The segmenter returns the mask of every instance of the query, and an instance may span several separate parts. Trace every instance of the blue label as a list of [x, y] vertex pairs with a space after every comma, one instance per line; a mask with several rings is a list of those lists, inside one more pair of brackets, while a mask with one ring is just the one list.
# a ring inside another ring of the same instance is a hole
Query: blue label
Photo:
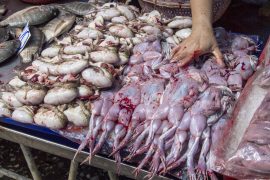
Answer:
[[19, 52], [21, 52], [27, 43], [31, 36], [31, 34], [29, 28], [29, 24], [27, 23], [19, 37], [19, 39], [21, 43], [21, 45], [19, 49]]

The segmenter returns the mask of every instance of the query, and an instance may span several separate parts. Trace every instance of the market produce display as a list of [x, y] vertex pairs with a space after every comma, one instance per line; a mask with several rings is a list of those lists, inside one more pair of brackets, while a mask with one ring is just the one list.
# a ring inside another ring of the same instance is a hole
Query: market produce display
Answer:
[[[128, 145], [131, 153], [124, 159], [128, 161], [139, 155], [146, 154], [135, 172], [138, 173], [140, 169], [150, 162], [150, 169], [152, 173], [149, 178], [159, 172], [166, 172], [177, 168], [186, 162], [190, 177], [195, 178], [195, 169], [197, 169], [199, 174], [206, 176], [207, 166], [206, 158], [211, 144], [211, 127], [226, 113], [231, 113], [235, 101], [244, 84], [243, 83], [253, 72], [255, 67], [256, 61], [255, 57], [247, 54], [254, 50], [249, 50], [239, 56], [234, 54], [239, 53], [238, 49], [245, 49], [255, 45], [249, 43], [250, 39], [236, 36], [232, 40], [232, 44], [239, 42], [249, 46], [243, 47], [232, 48], [231, 44], [227, 47], [230, 52], [231, 57], [227, 59], [228, 68], [220, 68], [212, 58], [207, 59], [203, 64], [198, 63], [183, 69], [178, 68], [176, 63], [168, 63], [167, 59], [162, 56], [161, 49], [164, 49], [158, 40], [138, 44], [133, 49], [133, 54], [130, 59], [130, 65], [125, 68], [123, 80], [125, 85], [114, 95], [113, 104], [110, 99], [101, 97], [93, 103], [93, 113], [91, 119], [90, 131], [85, 140], [80, 146], [79, 151], [82, 150], [89, 142], [90, 154], [89, 159], [100, 150], [107, 138], [112, 134], [113, 148], [113, 154], [118, 162], [122, 159], [118, 151]], [[194, 161], [197, 154], [201, 157], [198, 163]], [[231, 81], [229, 77], [235, 75], [239, 79], [233, 78], [236, 81]], [[221, 33], [221, 29], [217, 29], [217, 34]], [[101, 129], [100, 136], [97, 132]], [[104, 108], [102, 103], [106, 102]], [[199, 144], [203, 144], [200, 148]], [[100, 123], [102, 118], [103, 123]]]
[[31, 35], [31, 39], [30, 40], [27, 44], [25, 48], [20, 52], [21, 62], [24, 63], [28, 63], [32, 61], [33, 57], [35, 54], [39, 54], [42, 48], [42, 46], [44, 42], [44, 35], [40, 29], [33, 27], [31, 27], [30, 31]]
[[[35, 6], [25, 9], [14, 14], [0, 22], [1, 26], [13, 26], [14, 37], [18, 37], [19, 28], [25, 26], [27, 22], [31, 25], [30, 30], [32, 35], [25, 48], [20, 53], [22, 63], [28, 63], [26, 68], [16, 69], [16, 75], [9, 83], [2, 86], [0, 104], [0, 116], [5, 116], [24, 123], [33, 123], [56, 130], [63, 129], [70, 125], [88, 128], [88, 132], [81, 143], [77, 153], [88, 147], [90, 154], [86, 161], [90, 162], [93, 156], [101, 151], [104, 146], [108, 141], [112, 149], [110, 156], [114, 157], [119, 165], [121, 161], [132, 161], [142, 157], [135, 171], [136, 176], [145, 165], [149, 167], [149, 172], [148, 178], [153, 178], [157, 174], [163, 174], [187, 168], [189, 177], [193, 179], [210, 176], [214, 178], [208, 159], [213, 137], [216, 132], [212, 130], [222, 117], [231, 115], [234, 105], [248, 79], [256, 71], [257, 57], [253, 55], [256, 51], [257, 45], [255, 41], [246, 36], [228, 33], [222, 28], [215, 28], [215, 35], [224, 57], [226, 67], [220, 67], [210, 54], [199, 58], [187, 67], [181, 68], [175, 63], [170, 62], [170, 53], [173, 47], [179, 44], [191, 34], [192, 21], [190, 17], [178, 16], [172, 19], [165, 19], [157, 10], [142, 15], [137, 8], [133, 6], [115, 3], [107, 3], [102, 5], [77, 2], [60, 5]], [[14, 54], [10, 49], [18, 49], [6, 46], [2, 62]], [[129, 154], [124, 157], [119, 153], [125, 149]], [[2, 44], [10, 42], [6, 38]]]
[[17, 51], [17, 50], [20, 46], [20, 41], [18, 40], [9, 40], [11, 41], [6, 41], [1, 43], [0, 46], [0, 54], [1, 52], [0, 62], [2, 62], [14, 55]]
[[4, 20], [0, 22], [0, 26], [22, 27], [24, 27], [28, 22], [29, 24], [30, 25], [39, 25], [49, 21], [53, 18], [57, 16], [58, 12], [58, 10], [56, 7], [52, 6], [34, 6], [30, 7], [15, 13], [10, 16]]

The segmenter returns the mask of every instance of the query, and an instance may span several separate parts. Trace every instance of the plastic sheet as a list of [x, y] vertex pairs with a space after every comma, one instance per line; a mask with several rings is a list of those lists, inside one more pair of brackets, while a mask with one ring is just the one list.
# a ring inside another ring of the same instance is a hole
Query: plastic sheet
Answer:
[[212, 140], [213, 144], [211, 148], [210, 159], [210, 165], [212, 169], [219, 173], [239, 179], [266, 179], [270, 177], [270, 93], [268, 84], [267, 84], [270, 72], [269, 59], [269, 53], [270, 41], [269, 41], [261, 55], [259, 62], [260, 62], [260, 66], [257, 71], [248, 81], [236, 105], [233, 113], [231, 117], [221, 119], [213, 128]]
[[246, 131], [238, 148], [236, 152], [232, 157], [227, 160], [226, 166], [227, 170], [234, 174], [232, 176], [239, 178], [269, 178], [270, 174], [270, 135], [269, 137], [270, 131], [270, 93], [268, 93], [254, 115], [249, 126]]
[[263, 53], [264, 59], [265, 59], [260, 68], [262, 69], [262, 71], [259, 75], [258, 77], [258, 81], [256, 82], [257, 84], [258, 85], [263, 88], [269, 88], [270, 86], [270, 41], [269, 39], [268, 46], [266, 46], [265, 51]]

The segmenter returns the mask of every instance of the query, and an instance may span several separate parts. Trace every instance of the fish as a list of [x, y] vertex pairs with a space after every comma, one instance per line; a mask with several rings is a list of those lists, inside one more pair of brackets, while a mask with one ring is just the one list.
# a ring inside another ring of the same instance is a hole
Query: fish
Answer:
[[20, 27], [24, 27], [28, 22], [30, 26], [31, 25], [39, 25], [47, 22], [58, 15], [58, 8], [54, 6], [47, 6], [41, 5], [43, 6], [32, 6], [17, 12], [8, 17], [2, 21], [0, 22], [0, 26], [3, 27], [3, 26]]
[[4, 62], [5, 61], [9, 58], [16, 53], [19, 48], [21, 43], [20, 42], [19, 40], [9, 40], [11, 41], [6, 41], [1, 43], [0, 46], [0, 63]]
[[55, 38], [61, 35], [70, 30], [74, 23], [76, 18], [76, 16], [72, 14], [67, 12], [61, 11], [61, 13], [57, 17], [53, 19], [49, 22], [43, 27], [41, 29], [45, 36], [45, 41], [49, 43], [50, 42]]
[[4, 15], [5, 14], [7, 10], [6, 5], [0, 5], [0, 15]]
[[9, 32], [8, 28], [2, 27], [4, 28], [0, 28], [0, 43], [8, 40], [9, 38]]
[[80, 2], [76, 1], [74, 2], [66, 3], [61, 6], [61, 8], [62, 8], [67, 11], [80, 16], [86, 15], [91, 13], [96, 10], [96, 7], [92, 4], [84, 2]]
[[36, 54], [40, 54], [42, 46], [44, 42], [45, 37], [44, 36], [43, 32], [39, 29], [35, 27], [31, 27], [30, 30], [31, 35], [30, 39], [26, 45], [26, 47], [20, 52], [21, 62], [24, 63], [29, 63], [33, 60], [33, 56]]
[[19, 37], [23, 30], [22, 28], [14, 27], [8, 27], [8, 31], [11, 38], [11, 39], [15, 39], [19, 38]]

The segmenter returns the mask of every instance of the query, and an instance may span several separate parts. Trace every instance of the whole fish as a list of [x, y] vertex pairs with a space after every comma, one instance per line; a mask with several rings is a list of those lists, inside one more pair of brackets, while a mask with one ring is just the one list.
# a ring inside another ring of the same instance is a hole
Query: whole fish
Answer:
[[14, 27], [8, 27], [9, 34], [13, 40], [14, 39], [20, 38], [19, 37], [23, 30], [22, 28]]
[[58, 12], [58, 11], [57, 7], [53, 6], [32, 6], [17, 12], [13, 14], [4, 20], [0, 22], [0, 26], [5, 26], [20, 27], [24, 27], [29, 21], [29, 25], [39, 25], [44, 23], [50, 20], [56, 16], [57, 16]]
[[43, 32], [39, 29], [35, 27], [31, 27], [30, 29], [31, 35], [30, 39], [26, 45], [26, 47], [20, 52], [21, 60], [22, 63], [28, 63], [32, 61], [34, 55], [36, 54], [40, 54], [41, 49], [44, 42], [44, 36]]
[[92, 4], [84, 2], [80, 2], [76, 1], [74, 2], [66, 3], [61, 6], [63, 9], [77, 15], [81, 16], [89, 14], [95, 10], [97, 8]]
[[76, 17], [76, 16], [72, 14], [67, 12], [61, 11], [61, 13], [55, 18], [49, 22], [43, 27], [42, 26], [42, 30], [45, 36], [45, 41], [47, 42], [51, 42], [54, 38], [59, 36], [71, 29], [71, 28], [75, 21]]
[[11, 41], [6, 41], [0, 44], [0, 63], [4, 62], [6, 60], [16, 53], [18, 49], [20, 46], [20, 41], [18, 40], [9, 40]]
[[4, 15], [7, 10], [6, 5], [0, 5], [0, 15]]
[[4, 28], [0, 28], [0, 43], [8, 40], [9, 38], [9, 32], [8, 28], [2, 27]]

